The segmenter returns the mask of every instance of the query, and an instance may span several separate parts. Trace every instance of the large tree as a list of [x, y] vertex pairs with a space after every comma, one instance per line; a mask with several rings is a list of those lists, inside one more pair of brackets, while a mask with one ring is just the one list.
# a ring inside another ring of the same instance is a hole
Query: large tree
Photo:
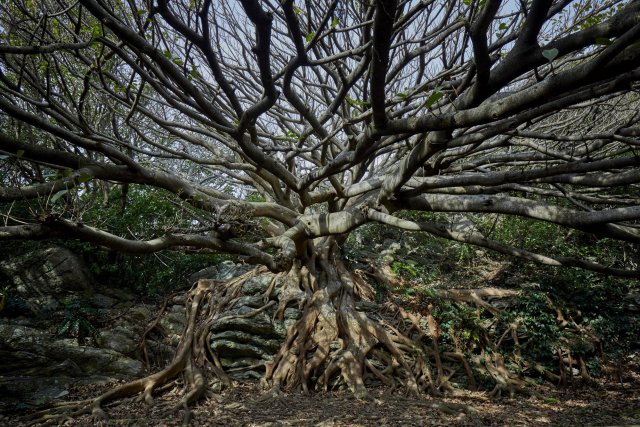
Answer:
[[[0, 152], [3, 156], [0, 195], [3, 208], [0, 240], [62, 238], [78, 239], [128, 253], [147, 253], [171, 248], [208, 250], [237, 254], [249, 262], [286, 275], [292, 301], [300, 301], [305, 311], [265, 374], [273, 387], [302, 387], [339, 375], [356, 393], [364, 393], [363, 374], [367, 370], [387, 382], [384, 365], [398, 365], [403, 372], [402, 385], [420, 389], [419, 374], [407, 360], [417, 357], [409, 339], [353, 308], [364, 286], [342, 261], [341, 248], [350, 232], [371, 221], [479, 246], [547, 265], [577, 267], [620, 276], [639, 277], [640, 272], [622, 264], [613, 266], [586, 259], [537, 253], [492, 239], [475, 231], [461, 231], [449, 223], [411, 220], [401, 212], [490, 213], [542, 221], [626, 242], [640, 242], [638, 192], [640, 177], [638, 91], [640, 75], [640, 2], [611, 0], [448, 0], [276, 1], [146, 0], [16, 0], [0, 4]], [[114, 185], [154, 186], [172, 193], [192, 216], [177, 229], [147, 241], [118, 235], [83, 220], [80, 196]], [[189, 326], [177, 361], [164, 371], [103, 396], [93, 407], [106, 400], [143, 390], [148, 398], [156, 385], [186, 368], [195, 387], [184, 399], [196, 398], [204, 387], [198, 376], [208, 359], [197, 351], [197, 304], [213, 290], [204, 282], [193, 291]], [[15, 203], [38, 199], [32, 218], [16, 217], [12, 210]]]

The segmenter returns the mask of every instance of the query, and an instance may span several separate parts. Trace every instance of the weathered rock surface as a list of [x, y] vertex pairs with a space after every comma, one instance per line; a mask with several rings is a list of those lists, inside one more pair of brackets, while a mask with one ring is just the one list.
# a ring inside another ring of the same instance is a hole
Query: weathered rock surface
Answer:
[[[4, 360], [15, 366], [25, 362], [36, 362], [36, 366], [28, 367], [25, 372], [40, 373], [46, 376], [54, 374], [59, 364], [64, 363], [75, 368], [71, 372], [65, 368], [61, 369], [66, 373], [79, 376], [99, 374], [120, 378], [140, 375], [143, 371], [142, 363], [112, 350], [80, 345], [76, 339], [69, 338], [59, 339], [51, 339], [51, 334], [45, 330], [21, 325], [6, 324], [0, 324], [0, 338], [5, 356]], [[4, 371], [7, 365], [0, 366], [0, 372]], [[27, 353], [29, 358], [25, 361]]]
[[[303, 315], [298, 303], [306, 295], [297, 286], [288, 289], [285, 278], [279, 278], [273, 283], [273, 274], [252, 276], [242, 284], [241, 293], [237, 300], [212, 323], [210, 338], [211, 348], [216, 351], [222, 365], [232, 377], [239, 379], [262, 379], [266, 363], [272, 360], [279, 350], [289, 330]], [[380, 309], [376, 304], [362, 301], [356, 309], [366, 312], [375, 312]], [[246, 272], [240, 267], [230, 275], [226, 269], [225, 280]], [[282, 303], [284, 310], [277, 312]], [[271, 306], [264, 308], [271, 301]], [[210, 278], [220, 280], [217, 276]]]
[[[102, 383], [117, 379], [128, 379], [141, 376], [144, 372], [144, 367], [141, 361], [129, 356], [126, 351], [134, 350], [138, 342], [124, 341], [123, 335], [118, 335], [119, 330], [100, 332], [107, 333], [110, 341], [104, 347], [90, 339], [91, 345], [83, 345], [77, 337], [59, 336], [44, 324], [41, 319], [16, 319], [0, 318], [0, 361], [0, 394], [6, 396], [0, 404], [0, 410], [42, 405], [55, 398], [63, 396], [70, 385], [86, 383]], [[98, 340], [106, 340], [103, 336]]]
[[0, 271], [7, 279], [11, 287], [20, 295], [24, 297], [40, 297], [44, 298], [66, 295], [70, 293], [79, 293], [85, 295], [93, 294], [93, 288], [90, 274], [82, 260], [66, 248], [56, 247], [51, 247], [46, 249], [35, 251], [23, 256], [0, 262]]
[[[0, 312], [0, 393], [0, 410], [38, 405], [63, 395], [71, 384], [105, 382], [115, 379], [130, 379], [144, 374], [144, 367], [138, 356], [138, 343], [156, 309], [151, 306], [133, 305], [134, 295], [124, 289], [100, 287], [100, 293], [95, 292], [96, 287], [82, 260], [67, 249], [52, 247], [0, 262], [0, 289], [6, 289], [7, 297], [5, 306]], [[166, 324], [174, 325], [169, 319]]]
[[205, 268], [191, 275], [189, 279], [192, 284], [201, 279], [227, 280], [240, 275], [250, 270], [255, 267], [249, 265], [237, 264], [231, 261], [224, 261], [217, 265]]
[[[287, 333], [287, 328], [301, 316], [301, 312], [297, 308], [289, 307], [284, 311], [284, 319], [274, 318], [279, 304], [274, 304], [270, 307], [256, 314], [256, 310], [264, 306], [270, 301], [278, 302], [277, 298], [283, 285], [281, 280], [277, 281], [269, 295], [265, 295], [272, 284], [273, 277], [269, 275], [261, 275], [247, 279], [242, 286], [242, 294], [228, 310], [220, 314], [220, 318], [212, 323], [210, 336], [211, 346], [219, 356], [222, 366], [229, 370], [230, 376], [241, 379], [261, 378], [264, 371], [264, 364], [273, 359]], [[234, 276], [244, 273], [241, 268], [234, 272]], [[229, 272], [225, 271], [228, 277]]]

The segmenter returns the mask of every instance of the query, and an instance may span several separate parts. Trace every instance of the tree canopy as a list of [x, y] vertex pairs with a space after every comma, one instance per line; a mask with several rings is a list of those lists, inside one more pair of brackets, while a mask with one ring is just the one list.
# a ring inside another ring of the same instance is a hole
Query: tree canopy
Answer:
[[[78, 0], [17, 0], [0, 4], [0, 201], [3, 207], [0, 240], [72, 237], [126, 252], [141, 253], [171, 248], [192, 248], [239, 254], [274, 271], [287, 270], [294, 261], [330, 240], [338, 242], [363, 223], [378, 222], [476, 245], [545, 264], [574, 266], [624, 276], [640, 275], [628, 265], [609, 266], [590, 260], [539, 253], [511, 246], [475, 231], [460, 232], [452, 221], [408, 220], [402, 211], [501, 214], [548, 222], [626, 242], [640, 242], [638, 192], [640, 179], [638, 91], [640, 55], [640, 1], [551, 0], [345, 1]], [[182, 213], [181, 221], [150, 239], [118, 234], [85, 217], [85, 207], [115, 185], [122, 185], [124, 201], [128, 185], [150, 186], [171, 192]], [[15, 204], [33, 201], [27, 215], [16, 213]]]

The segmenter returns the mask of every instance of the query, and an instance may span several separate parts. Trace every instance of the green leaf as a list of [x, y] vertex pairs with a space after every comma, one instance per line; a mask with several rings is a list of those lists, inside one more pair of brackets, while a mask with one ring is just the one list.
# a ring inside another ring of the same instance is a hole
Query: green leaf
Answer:
[[21, 150], [17, 150], [16, 155], [16, 156], [18, 159], [22, 158], [25, 152], [24, 150], [20, 149]]
[[506, 23], [502, 22], [499, 26], [499, 30], [506, 30], [508, 26]]
[[429, 96], [425, 102], [425, 107], [430, 108], [435, 104], [442, 98], [444, 97], [444, 93], [437, 89]]
[[303, 13], [302, 9], [299, 8], [294, 6], [294, 11], [295, 15], [299, 15]]
[[354, 106], [368, 106], [369, 104], [368, 102], [364, 101], [359, 101], [349, 97], [345, 97], [345, 100], [350, 104]]
[[57, 335], [62, 336], [66, 334], [69, 331], [71, 324], [69, 321], [66, 321], [60, 325], [57, 329]]
[[336, 27], [339, 23], [339, 21], [337, 17], [334, 17], [332, 20], [331, 25], [332, 27]]
[[61, 197], [67, 193], [68, 193], [68, 190], [66, 188], [65, 190], [61, 190], [57, 192], [51, 197], [50, 201], [52, 204], [57, 202]]
[[99, 23], [95, 23], [91, 28], [92, 38], [97, 38], [102, 36], [102, 28]]
[[299, 135], [296, 132], [289, 130], [285, 132], [285, 136], [290, 139], [297, 140], [299, 139]]
[[315, 33], [313, 32], [311, 32], [306, 34], [306, 40], [307, 42], [311, 42], [311, 40], [312, 40]]
[[558, 56], [559, 52], [560, 51], [556, 48], [551, 48], [553, 49], [549, 49], [543, 50], [542, 55], [550, 62], [551, 62]]
[[92, 175], [84, 174], [86, 175], [81, 175], [76, 178], [76, 180], [78, 184], [87, 182], [93, 179], [94, 178]]
[[34, 0], [27, 0], [26, 3], [27, 6], [29, 10], [32, 14], [35, 14], [37, 10], [36, 7], [36, 1]]
[[141, 9], [137, 11], [137, 14], [140, 15], [144, 15], [146, 12], [147, 11]]
[[470, 6], [471, 4], [471, 0], [463, 0], [463, 4], [467, 5], [465, 6]]
[[600, 37], [595, 39], [596, 44], [601, 45], [607, 46], [612, 44], [612, 42], [610, 39], [602, 37]]

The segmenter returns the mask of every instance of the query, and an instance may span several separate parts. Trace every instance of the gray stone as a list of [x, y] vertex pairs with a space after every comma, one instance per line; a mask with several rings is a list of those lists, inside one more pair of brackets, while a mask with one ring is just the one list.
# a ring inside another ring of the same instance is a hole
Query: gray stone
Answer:
[[211, 348], [218, 353], [222, 357], [229, 358], [246, 357], [264, 359], [269, 359], [272, 355], [259, 347], [245, 343], [240, 343], [229, 340], [220, 339], [212, 341]]
[[[0, 402], [0, 408], [18, 404], [37, 405], [60, 397], [70, 384], [89, 383], [105, 380], [122, 379], [130, 380], [144, 374], [143, 363], [129, 356], [139, 357], [138, 342], [156, 313], [156, 306], [133, 304], [137, 297], [128, 290], [110, 287], [101, 287], [99, 293], [94, 293], [92, 288], [85, 286], [88, 276], [78, 282], [70, 283], [72, 276], [67, 269], [74, 268], [74, 261], [65, 261], [58, 265], [52, 265], [52, 261], [59, 261], [62, 255], [72, 257], [65, 249], [55, 248], [34, 253], [2, 263], [2, 277], [9, 276], [11, 305], [0, 313], [0, 394], [10, 393], [15, 399]], [[173, 335], [160, 341], [153, 341], [154, 333], [146, 342], [147, 355], [151, 362], [165, 365], [174, 357], [175, 347], [166, 343], [171, 341], [175, 344], [184, 330], [185, 318], [184, 305], [173, 305], [159, 325]], [[95, 332], [93, 339], [80, 344], [77, 338], [60, 337], [51, 332], [69, 321], [68, 315], [75, 315], [97, 327], [105, 320], [108, 326]], [[40, 279], [36, 278], [38, 268], [50, 270]], [[26, 272], [13, 276], [28, 263], [34, 264]]]
[[90, 304], [98, 308], [112, 308], [119, 302], [114, 298], [101, 294], [97, 293], [92, 296], [90, 300]]
[[[264, 294], [267, 290], [271, 284], [273, 278], [268, 275], [258, 275], [250, 278], [246, 280], [242, 287], [242, 290], [245, 295], [249, 295]], [[278, 292], [274, 292], [273, 296], [274, 295]]]
[[141, 376], [144, 370], [142, 362], [125, 356], [115, 351], [107, 349], [103, 349], [87, 346], [79, 346], [76, 340], [72, 339], [57, 340], [50, 344], [47, 353], [57, 360], [71, 359], [75, 361], [85, 374], [91, 375], [96, 374], [109, 375], [122, 378], [136, 377]]
[[[42, 357], [46, 357], [56, 363], [72, 360], [81, 370], [84, 375], [100, 374], [116, 377], [133, 377], [141, 375], [143, 371], [143, 367], [140, 361], [132, 359], [112, 350], [79, 345], [77, 339], [55, 339], [45, 331], [20, 325], [0, 324], [0, 339], [3, 343], [3, 347], [12, 351], [24, 351], [39, 356], [38, 362], [42, 363]], [[34, 367], [29, 365], [29, 361], [23, 359], [26, 369]]]
[[263, 338], [263, 337], [256, 335], [238, 331], [229, 330], [227, 331], [219, 332], [211, 335], [211, 340], [214, 346], [216, 341], [221, 340], [232, 340], [236, 342], [249, 344], [260, 348], [272, 354], [278, 351], [282, 341], [275, 339]]
[[210, 279], [214, 280], [225, 281], [241, 275], [253, 269], [254, 267], [250, 265], [241, 264], [237, 264], [232, 261], [224, 261], [215, 266], [207, 267], [192, 274], [189, 278], [189, 283], [194, 283], [202, 279]]
[[171, 307], [168, 313], [162, 316], [159, 322], [160, 326], [167, 332], [171, 334], [177, 335], [181, 335], [183, 333], [186, 326], [186, 311], [184, 306], [175, 305]]
[[242, 307], [240, 306], [255, 308], [253, 309], [259, 308], [265, 305], [264, 296], [259, 294], [257, 295], [250, 295], [244, 296], [239, 298], [234, 305], [234, 307]]
[[166, 343], [153, 340], [147, 340], [147, 342], [145, 343], [147, 351], [147, 355], [150, 359], [156, 363], [161, 366], [165, 366], [172, 361], [175, 354], [176, 346], [178, 344], [177, 340], [170, 345]]
[[50, 365], [52, 363], [51, 359], [28, 351], [16, 350], [11, 350], [2, 348], [0, 351], [0, 359], [2, 362], [0, 365], [0, 375], [5, 375], [14, 374], [18, 371], [23, 371], [25, 368], [25, 362], [28, 362], [27, 369], [31, 369], [31, 368]]
[[120, 330], [116, 331], [106, 330], [99, 333], [98, 340], [100, 347], [112, 350], [120, 353], [127, 354], [133, 353], [136, 350], [138, 342], [125, 334]]
[[243, 368], [258, 365], [262, 365], [265, 361], [261, 359], [253, 358], [220, 358], [221, 365], [228, 369]]
[[284, 318], [288, 320], [297, 320], [301, 318], [303, 313], [302, 310], [293, 307], [289, 307], [284, 310]]
[[276, 326], [276, 323], [271, 321], [271, 320], [265, 313], [261, 313], [251, 318], [227, 318], [221, 319], [213, 323], [211, 330], [213, 332], [228, 330], [236, 330], [258, 335], [271, 336], [278, 337], [282, 335]]
[[67, 249], [60, 247], [52, 247], [42, 250], [35, 251], [25, 255], [5, 261], [0, 263], [0, 270], [10, 281], [10, 285], [19, 294], [27, 298], [38, 296], [57, 296], [66, 295], [72, 292], [90, 296], [93, 292], [92, 281], [88, 270], [80, 258]]
[[210, 278], [217, 280], [224, 281], [241, 275], [249, 271], [255, 267], [249, 265], [237, 264], [231, 261], [223, 261], [222, 263], [218, 264], [217, 269], [218, 273], [217, 276]]
[[246, 316], [248, 314], [253, 314], [256, 309], [248, 307], [240, 307], [230, 310], [224, 313], [222, 317], [213, 323], [211, 327], [212, 332], [227, 330], [237, 330], [259, 335], [280, 338], [286, 337], [286, 330], [283, 325], [282, 321], [272, 319], [274, 311], [263, 311], [254, 315]]
[[380, 252], [381, 259], [386, 263], [391, 263], [395, 257], [397, 252], [401, 250], [401, 245], [397, 242], [390, 239], [384, 239], [383, 246], [387, 248]]
[[79, 377], [83, 376], [82, 370], [74, 360], [68, 359], [51, 366], [51, 372], [49, 376], [60, 375], [68, 376], [73, 377]]
[[152, 317], [152, 312], [150, 308], [145, 306], [136, 306], [131, 308], [127, 311], [125, 315], [129, 319], [133, 322], [143, 322], [148, 320]]
[[189, 279], [189, 283], [192, 284], [202, 279], [212, 279], [218, 277], [218, 271], [217, 266], [210, 266], [190, 275]]

